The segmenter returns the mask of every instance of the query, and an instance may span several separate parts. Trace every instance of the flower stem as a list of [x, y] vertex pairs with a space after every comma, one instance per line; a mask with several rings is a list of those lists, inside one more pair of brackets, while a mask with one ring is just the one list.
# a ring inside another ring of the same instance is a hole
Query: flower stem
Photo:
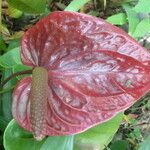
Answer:
[[0, 89], [10, 80], [15, 77], [20, 75], [27, 74], [31, 74], [32, 72], [32, 70], [27, 70], [23, 71], [17, 72], [8, 77], [3, 81], [0, 83]]

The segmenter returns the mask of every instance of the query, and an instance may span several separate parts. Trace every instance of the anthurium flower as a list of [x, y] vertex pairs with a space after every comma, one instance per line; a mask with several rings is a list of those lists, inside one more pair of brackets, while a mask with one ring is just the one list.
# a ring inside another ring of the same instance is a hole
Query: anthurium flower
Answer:
[[23, 65], [31, 66], [33, 67], [33, 71], [32, 75], [21, 80], [17, 86], [13, 94], [13, 104], [12, 111], [14, 117], [19, 124], [21, 126], [27, 130], [32, 131], [36, 139], [41, 139], [47, 135], [55, 136], [60, 135], [68, 135], [82, 132], [94, 126], [110, 119], [120, 112], [128, 108], [136, 102], [143, 95], [150, 90], [150, 54], [133, 39], [122, 30], [106, 22], [102, 19], [83, 14], [71, 12], [54, 12], [45, 17], [25, 33], [22, 40], [21, 47], [21, 57]]

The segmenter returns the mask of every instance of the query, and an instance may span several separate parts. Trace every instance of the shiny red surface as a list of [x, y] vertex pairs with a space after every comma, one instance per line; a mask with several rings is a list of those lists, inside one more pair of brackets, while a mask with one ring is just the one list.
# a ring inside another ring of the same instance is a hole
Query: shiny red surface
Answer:
[[[122, 30], [108, 23], [101, 19], [83, 14], [71, 12], [53, 12], [41, 20], [39, 22], [26, 32], [22, 40], [21, 49], [21, 56], [23, 64], [25, 65], [34, 67], [39, 66], [45, 67], [49, 73], [49, 95], [47, 101], [47, 117], [45, 135], [68, 135], [82, 132], [94, 126], [110, 119], [118, 113], [128, 108], [136, 102], [141, 97], [150, 90], [150, 53], [142, 47]], [[30, 102], [29, 98], [31, 86], [32, 77], [26, 77], [20, 81], [13, 94], [13, 116], [22, 127], [31, 131], [30, 121], [29, 117], [30, 113]]]

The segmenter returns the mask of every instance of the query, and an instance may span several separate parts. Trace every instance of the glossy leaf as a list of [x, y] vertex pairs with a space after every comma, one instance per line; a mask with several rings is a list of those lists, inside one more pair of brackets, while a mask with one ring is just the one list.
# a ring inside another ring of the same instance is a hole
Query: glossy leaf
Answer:
[[21, 150], [28, 150], [26, 149], [35, 150], [72, 150], [73, 140], [73, 136], [55, 137], [50, 137], [46, 138], [40, 142], [34, 140], [32, 134], [24, 130], [20, 127], [18, 125], [14, 120], [12, 120], [7, 127], [4, 133], [4, 144], [5, 150], [20, 150], [21, 147]]
[[[12, 88], [13, 90], [15, 83], [16, 85], [16, 78], [14, 78], [8, 82], [3, 87], [0, 91], [0, 110], [2, 115], [7, 123], [12, 119], [11, 107], [12, 105]], [[21, 63], [20, 58], [19, 52], [19, 48], [14, 48], [16, 49], [13, 49], [1, 56], [0, 57], [0, 64], [3, 68], [2, 73], [2, 77], [1, 79], [2, 81], [12, 74], [12, 69], [13, 65], [16, 65], [17, 63]]]
[[144, 37], [144, 35], [148, 34], [150, 31], [150, 19], [143, 19], [137, 26], [133, 34], [133, 37], [137, 37], [135, 38], [140, 37]]
[[121, 113], [117, 115], [117, 116], [110, 120], [104, 123], [90, 129], [85, 132], [78, 134], [75, 137], [75, 145], [74, 150], [96, 150], [94, 149], [100, 150], [104, 149], [109, 143], [112, 139], [114, 135], [118, 129], [121, 122], [122, 121], [123, 113]]
[[5, 55], [0, 56], [0, 66], [4, 67], [5, 68], [11, 68], [14, 66], [12, 65], [21, 64], [20, 55], [19, 51], [19, 47], [18, 47], [16, 48], [15, 48], [11, 50], [4, 54]]
[[77, 11], [81, 8], [88, 2], [91, 0], [72, 0], [70, 4], [65, 8], [65, 11]]
[[17, 123], [13, 120], [12, 120], [7, 127], [4, 133], [4, 146], [6, 150], [20, 150], [21, 147], [22, 150], [26, 150], [28, 149], [32, 150], [35, 149], [39, 149], [44, 142], [46, 140], [44, 140], [40, 142], [35, 141], [30, 133], [26, 131], [19, 127]]
[[[2, 108], [1, 108], [4, 119], [8, 122], [7, 123], [12, 119], [12, 113], [11, 109], [12, 105], [12, 94], [13, 90], [11, 88], [9, 91], [5, 92], [0, 95], [1, 97], [0, 101], [1, 103]], [[16, 78], [13, 78], [13, 79], [6, 83], [2, 89], [1, 89], [2, 91], [15, 85], [16, 83]], [[2, 72], [2, 78], [3, 76], [2, 80], [7, 78], [8, 77], [12, 74], [12, 69], [4, 69]]]
[[[41, 20], [33, 27], [26, 32], [21, 43], [21, 56], [23, 64], [34, 68], [38, 66], [46, 68], [49, 76], [47, 106], [46, 125], [44, 132], [45, 135], [68, 135], [82, 132], [98, 124], [105, 122], [113, 117], [120, 112], [128, 108], [136, 102], [143, 95], [150, 90], [150, 54], [133, 39], [120, 29], [108, 23], [101, 19], [83, 14], [71, 12], [54, 12]], [[26, 77], [19, 82], [13, 94], [13, 116], [22, 127], [30, 131], [31, 131], [30, 119], [30, 94], [32, 77]]]
[[135, 10], [140, 13], [142, 12], [145, 13], [150, 13], [150, 6], [149, 8], [150, 4], [150, 1], [148, 0], [139, 0], [137, 5], [135, 6], [134, 10]]
[[129, 5], [125, 4], [123, 6], [127, 14], [127, 18], [129, 23], [129, 27], [128, 32], [132, 37], [132, 35], [134, 32], [139, 22], [140, 22], [137, 12], [130, 7]]
[[70, 136], [64, 136], [50, 137], [47, 138], [41, 147], [40, 150], [73, 150], [73, 142], [74, 136], [72, 135]]
[[45, 11], [46, 5], [46, 0], [7, 0], [9, 4], [13, 6], [15, 8], [20, 10], [24, 12], [31, 13], [41, 13]]
[[16, 48], [17, 50], [18, 48], [18, 51], [19, 55], [17, 55], [17, 58], [20, 54], [19, 49], [20, 51], [19, 46], [20, 48], [20, 39], [11, 39], [11, 42], [10, 40], [9, 44], [7, 48], [7, 51], [9, 51]]
[[116, 25], [122, 25], [126, 23], [127, 23], [127, 17], [125, 13], [119, 13], [114, 15], [113, 15], [107, 18], [106, 21], [108, 21], [108, 22], [113, 24]]

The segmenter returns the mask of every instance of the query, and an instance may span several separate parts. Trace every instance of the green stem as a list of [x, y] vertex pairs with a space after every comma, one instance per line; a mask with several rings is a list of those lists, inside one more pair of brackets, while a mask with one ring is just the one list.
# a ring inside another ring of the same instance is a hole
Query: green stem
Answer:
[[2, 81], [0, 85], [0, 89], [10, 80], [15, 77], [20, 75], [27, 74], [31, 74], [32, 72], [32, 70], [24, 70], [26, 71], [21, 71], [13, 74], [7, 78], [3, 81]]

